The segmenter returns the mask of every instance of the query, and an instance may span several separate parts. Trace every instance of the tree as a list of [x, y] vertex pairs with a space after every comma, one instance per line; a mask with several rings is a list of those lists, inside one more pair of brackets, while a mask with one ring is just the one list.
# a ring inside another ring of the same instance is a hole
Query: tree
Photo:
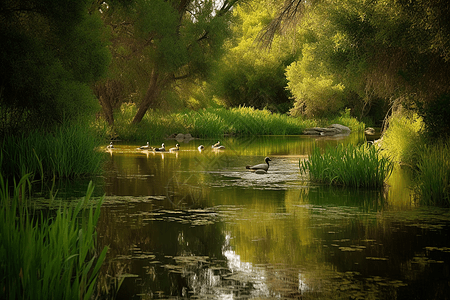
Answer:
[[113, 64], [111, 71], [117, 81], [121, 82], [128, 95], [134, 95], [133, 99], [138, 103], [138, 110], [131, 123], [139, 123], [149, 108], [156, 106], [163, 92], [180, 80], [186, 79], [193, 80], [206, 77], [209, 73], [212, 62], [220, 53], [221, 47], [228, 32], [228, 12], [238, 0], [224, 0], [219, 7], [214, 0], [136, 0], [124, 2], [111, 1], [103, 12], [104, 23], [110, 27], [113, 57]]
[[89, 12], [90, 5], [89, 1], [77, 1], [69, 5], [57, 0], [48, 1], [28, 0], [11, 1], [7, 0], [0, 3], [0, 107], [1, 119], [0, 130], [3, 132], [25, 127], [48, 126], [69, 119], [75, 119], [97, 109], [97, 102], [89, 85], [105, 74], [109, 61], [109, 54], [102, 36], [102, 24], [97, 12]]
[[232, 38], [228, 40], [225, 46], [226, 53], [219, 62], [215, 70], [211, 83], [215, 91], [215, 96], [228, 106], [238, 106], [242, 105], [251, 106], [259, 109], [266, 108], [283, 113], [287, 111], [292, 104], [291, 95], [286, 89], [287, 81], [284, 74], [287, 66], [296, 59], [298, 55], [293, 39], [287, 39], [279, 35], [274, 37], [273, 47], [269, 51], [260, 47], [256, 41], [258, 34], [272, 19], [279, 6], [278, 1], [266, 0], [254, 0], [241, 3], [234, 9], [233, 14]]
[[[305, 80], [309, 82], [311, 77], [316, 78], [324, 77], [332, 80], [331, 85], [322, 85], [326, 90], [333, 86], [342, 86], [345, 97], [335, 97], [331, 100], [325, 101], [329, 94], [315, 91], [315, 95], [320, 95], [322, 103], [329, 103], [344, 100], [344, 105], [357, 107], [363, 115], [372, 102], [382, 99], [387, 102], [393, 100], [428, 115], [428, 119], [444, 119], [440, 117], [434, 118], [429, 115], [439, 111], [447, 110], [444, 106], [450, 106], [447, 100], [450, 90], [448, 83], [450, 72], [450, 44], [450, 5], [445, 1], [440, 0], [424, 1], [394, 1], [382, 0], [378, 1], [352, 0], [339, 2], [324, 0], [309, 2], [298, 0], [288, 0], [284, 9], [295, 13], [280, 13], [261, 36], [268, 36], [270, 41], [272, 27], [278, 29], [284, 25], [294, 24], [288, 20], [296, 17], [298, 25], [296, 35], [303, 53], [298, 61], [291, 65], [288, 72], [289, 85], [299, 108], [304, 96], [311, 93], [311, 84], [298, 85]], [[359, 100], [359, 105], [352, 100], [356, 95]], [[448, 128], [448, 124], [441, 122], [440, 126]], [[287, 9], [301, 6], [302, 9]], [[440, 109], [432, 109], [437, 105]]]

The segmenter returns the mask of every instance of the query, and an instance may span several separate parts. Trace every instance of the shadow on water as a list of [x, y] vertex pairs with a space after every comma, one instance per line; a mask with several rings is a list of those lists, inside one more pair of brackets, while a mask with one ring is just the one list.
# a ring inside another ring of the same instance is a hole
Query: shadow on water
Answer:
[[[98, 226], [99, 246], [109, 245], [108, 259], [99, 278], [99, 286], [104, 293], [122, 299], [178, 298], [187, 297], [202, 299], [294, 298], [311, 299], [445, 299], [449, 297], [449, 210], [415, 207], [411, 200], [408, 173], [404, 170], [396, 170], [383, 190], [348, 189], [310, 184], [306, 176], [299, 174], [298, 161], [307, 157], [313, 147], [361, 142], [361, 137], [353, 136], [339, 140], [284, 136], [280, 137], [227, 138], [220, 141], [227, 148], [223, 151], [213, 151], [209, 146], [218, 141], [196, 140], [180, 144], [180, 151], [173, 153], [157, 153], [136, 150], [136, 145], [116, 145], [116, 149], [109, 153], [104, 175], [98, 179], [99, 188], [106, 196]], [[265, 156], [272, 157], [268, 174], [254, 174], [245, 169], [246, 165], [262, 163]], [[123, 279], [123, 284], [117, 292], [111, 286], [111, 278]], [[206, 149], [200, 152], [196, 149], [202, 143]], [[171, 141], [166, 141], [166, 147], [171, 147]]]

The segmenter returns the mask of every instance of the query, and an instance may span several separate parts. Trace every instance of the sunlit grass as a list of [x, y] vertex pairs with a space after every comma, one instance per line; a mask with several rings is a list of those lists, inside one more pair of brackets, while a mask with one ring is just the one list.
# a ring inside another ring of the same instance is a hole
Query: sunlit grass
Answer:
[[416, 115], [407, 116], [405, 115], [397, 114], [390, 118], [389, 127], [385, 133], [383, 134], [381, 146], [383, 153], [391, 158], [394, 162], [410, 166], [413, 168], [417, 162], [417, 156], [420, 146], [423, 142], [421, 139], [420, 130], [422, 129], [423, 125], [422, 119]]
[[90, 204], [90, 196], [93, 191], [93, 185], [89, 186], [85, 197], [76, 203], [75, 207], [64, 206], [54, 211], [49, 211], [51, 216], [47, 217], [30, 208], [30, 203], [27, 197], [31, 192], [31, 184], [27, 174], [10, 189], [7, 182], [0, 173], [0, 263], [0, 299], [91, 299], [94, 292], [98, 272], [105, 258], [107, 250], [106, 246], [100, 253], [96, 253], [96, 233], [95, 229], [100, 213], [101, 199], [95, 207]]
[[328, 147], [322, 154], [320, 148], [314, 148], [312, 152], [306, 160], [299, 160], [300, 171], [305, 174], [309, 174], [311, 180], [315, 182], [352, 187], [379, 188], [383, 186], [384, 182], [392, 172], [393, 166], [392, 162], [380, 154], [376, 147], [371, 147], [366, 145], [356, 146], [352, 144], [346, 145], [341, 144], [336, 147]]
[[195, 137], [201, 138], [216, 137], [226, 135], [301, 135], [305, 129], [317, 126], [326, 126], [336, 123], [348, 126], [354, 131], [363, 131], [365, 126], [350, 116], [350, 112], [346, 111], [336, 118], [331, 120], [318, 120], [304, 119], [300, 117], [295, 118], [285, 114], [274, 113], [265, 109], [261, 110], [250, 107], [240, 107], [227, 109], [223, 108], [211, 108], [196, 110], [188, 110], [170, 113], [156, 110], [147, 112], [140, 124], [130, 124], [137, 110], [134, 104], [125, 104], [117, 114], [115, 128], [116, 134], [120, 139], [131, 141], [136, 140], [156, 142], [173, 134], [188, 133]]
[[350, 115], [350, 109], [343, 110], [336, 118], [332, 119], [329, 123], [334, 124], [340, 124], [349, 127], [352, 131], [353, 132], [364, 132], [366, 125], [362, 122], [359, 121], [355, 118]]
[[416, 180], [417, 183], [415, 188], [418, 201], [420, 204], [450, 207], [450, 144], [441, 142], [434, 145], [423, 146], [420, 152], [417, 166], [418, 172]]
[[64, 124], [50, 132], [39, 130], [22, 134], [5, 136], [2, 141], [2, 146], [0, 150], [0, 164], [3, 174], [8, 174], [8, 177], [19, 177], [25, 174], [31, 173], [39, 175], [42, 177], [51, 177], [55, 176], [59, 178], [76, 177], [88, 174], [96, 173], [100, 168], [103, 157], [102, 153], [93, 150], [100, 145], [100, 140], [94, 135], [87, 125], [81, 124]]
[[450, 206], [450, 162], [448, 156], [450, 152], [449, 142], [434, 142], [423, 137], [422, 131], [424, 124], [421, 118], [415, 114], [397, 113], [389, 120], [389, 127], [383, 136], [380, 146], [382, 150], [383, 155], [388, 156], [396, 163], [407, 166], [413, 171], [414, 177], [414, 183], [411, 187], [414, 192], [414, 197], [419, 205], [423, 205]]

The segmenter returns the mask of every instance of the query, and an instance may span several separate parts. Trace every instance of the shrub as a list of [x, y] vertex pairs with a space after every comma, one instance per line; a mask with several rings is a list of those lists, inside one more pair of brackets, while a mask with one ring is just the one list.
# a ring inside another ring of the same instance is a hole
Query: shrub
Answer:
[[383, 135], [381, 147], [383, 150], [383, 154], [390, 157], [395, 162], [408, 165], [414, 168], [417, 161], [417, 154], [419, 151], [418, 146], [422, 143], [420, 132], [423, 126], [423, 120], [416, 114], [409, 115], [394, 114], [389, 121], [389, 127]]

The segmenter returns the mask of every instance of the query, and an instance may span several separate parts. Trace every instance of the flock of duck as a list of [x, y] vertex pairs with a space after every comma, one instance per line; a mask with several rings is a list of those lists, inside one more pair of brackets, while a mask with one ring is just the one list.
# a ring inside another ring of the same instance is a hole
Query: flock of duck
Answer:
[[[167, 149], [166, 151], [165, 145], [166, 144], [162, 143], [161, 147], [153, 147], [149, 145], [149, 142], [146, 143], [148, 144], [138, 147], [137, 150], [146, 150], [158, 152], [165, 152], [169, 151], [170, 152], [178, 151], [181, 149], [180, 148], [179, 144], [176, 144], [175, 147]], [[270, 157], [265, 157], [264, 162], [264, 163], [259, 164], [251, 166], [247, 165], [246, 168], [257, 173], [265, 173], [268, 171], [269, 167], [269, 161], [271, 161]], [[217, 143], [216, 143], [211, 146], [212, 150], [224, 150], [225, 146], [221, 145], [219, 140]], [[112, 141], [110, 143], [107, 147], [108, 150], [113, 149], [115, 148]], [[200, 152], [206, 148], [202, 145], [200, 145], [197, 149], [198, 149]]]

